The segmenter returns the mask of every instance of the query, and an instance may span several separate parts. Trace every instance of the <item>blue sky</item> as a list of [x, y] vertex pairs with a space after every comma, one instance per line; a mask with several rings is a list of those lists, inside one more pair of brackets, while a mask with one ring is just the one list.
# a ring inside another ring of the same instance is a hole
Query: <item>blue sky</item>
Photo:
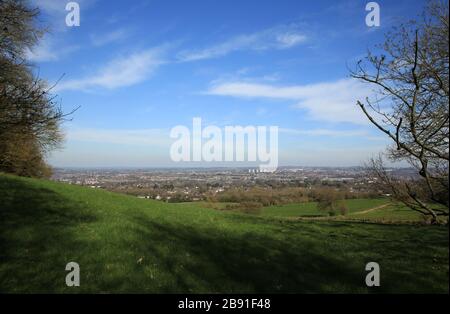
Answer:
[[377, 1], [381, 9], [381, 27], [370, 28], [365, 25], [365, 4], [370, 1], [354, 0], [331, 1], [265, 0], [221, 1], [191, 0], [177, 1], [135, 0], [80, 0], [81, 26], [69, 28], [65, 24], [65, 0], [33, 0], [42, 10], [41, 22], [52, 30], [28, 56], [35, 64], [40, 76], [52, 83], [65, 75], [54, 90], [65, 111], [81, 106], [70, 121], [63, 124], [66, 140], [62, 148], [48, 156], [53, 166], [134, 166], [172, 166], [168, 150], [174, 140], [169, 137], [170, 129], [178, 125], [192, 126], [193, 117], [201, 117], [204, 125], [279, 126], [279, 165], [334, 166], [360, 165], [370, 157], [383, 150], [389, 142], [369, 124], [355, 105], [355, 101], [370, 94], [370, 88], [349, 78], [347, 66], [352, 66], [371, 48], [382, 42], [386, 31], [403, 21], [416, 17], [425, 1]]

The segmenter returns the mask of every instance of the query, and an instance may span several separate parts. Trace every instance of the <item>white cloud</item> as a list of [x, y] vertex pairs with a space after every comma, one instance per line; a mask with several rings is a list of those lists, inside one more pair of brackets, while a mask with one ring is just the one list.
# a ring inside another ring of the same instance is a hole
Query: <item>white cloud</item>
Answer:
[[276, 38], [280, 48], [289, 48], [299, 44], [305, 41], [306, 40], [306, 36], [296, 33], [287, 33], [283, 34], [278, 34]]
[[90, 38], [93, 45], [98, 47], [106, 45], [115, 42], [120, 41], [128, 37], [129, 33], [126, 29], [118, 29], [105, 34], [91, 34]]
[[302, 149], [281, 151], [279, 157], [280, 165], [318, 166], [333, 166], [337, 167], [344, 166], [363, 166], [365, 161], [372, 157], [376, 156], [381, 152], [385, 151], [385, 147], [383, 144], [378, 146], [360, 147], [347, 148], [343, 149], [342, 148], [312, 147], [305, 147]]
[[367, 131], [363, 130], [344, 130], [322, 129], [306, 129], [304, 130], [300, 129], [296, 129], [280, 128], [279, 131], [281, 133], [296, 135], [322, 136], [330, 137], [367, 137], [368, 135]]
[[88, 142], [105, 143], [125, 145], [139, 145], [152, 147], [156, 146], [165, 147], [169, 146], [172, 140], [169, 135], [169, 131], [162, 129], [136, 129], [132, 130], [106, 129], [78, 128], [74, 128], [67, 132], [66, 138], [71, 141], [79, 141]]
[[162, 48], [155, 48], [120, 57], [111, 61], [93, 75], [78, 79], [71, 80], [60, 83], [56, 88], [58, 91], [65, 90], [89, 90], [97, 88], [115, 89], [121, 87], [130, 86], [141, 82], [145, 80], [164, 62], [161, 57], [162, 52]]
[[200, 50], [192, 50], [179, 52], [178, 59], [185, 62], [198, 60], [215, 58], [223, 56], [235, 51], [250, 50], [286, 49], [297, 45], [306, 41], [307, 37], [298, 30], [297, 26], [281, 26], [250, 34], [245, 34], [234, 37], [222, 43]]
[[300, 129], [284, 128], [280, 128], [279, 131], [280, 134], [307, 136], [322, 137], [343, 137], [358, 138], [362, 138], [371, 141], [386, 141], [386, 137], [378, 136], [371, 135], [369, 131], [366, 129], [343, 130], [331, 129]]
[[58, 0], [33, 0], [33, 3], [40, 8], [40, 9], [49, 13], [58, 12], [62, 12], [65, 10], [66, 2]]
[[342, 79], [337, 81], [331, 82], [292, 86], [285, 87], [262, 84], [257, 84], [237, 82], [220, 83], [212, 86], [207, 92], [207, 94], [214, 95], [251, 98], [251, 97], [290, 100], [297, 102], [294, 107], [305, 110], [310, 118], [318, 121], [337, 122], [347, 122], [366, 125], [368, 121], [356, 105], [356, 100], [363, 100], [372, 94], [371, 90], [368, 86], [356, 81], [352, 79]]
[[67, 142], [64, 149], [52, 152], [49, 158], [52, 165], [66, 167], [71, 166], [96, 167], [115, 166], [153, 166], [158, 165], [165, 166], [169, 166], [171, 162], [169, 158], [170, 145], [174, 141], [169, 136], [170, 130], [166, 129], [109, 129], [87, 128], [77, 127], [72, 125], [65, 131]]
[[[50, 27], [52, 34], [68, 32], [71, 28], [66, 25], [65, 17], [68, 13], [65, 8], [69, 0], [31, 0], [31, 4], [39, 9], [43, 14], [47, 16], [45, 19], [45, 26]], [[98, 0], [76, 0], [80, 7], [81, 15], [81, 25], [83, 25], [83, 18], [88, 9], [94, 5]]]
[[131, 131], [86, 129], [70, 132], [68, 135], [69, 140], [63, 150], [53, 151], [49, 157], [49, 161], [53, 166], [68, 167], [112, 167], [119, 166], [123, 167], [134, 166], [142, 167], [159, 165], [166, 166], [171, 162], [168, 158], [169, 144], [160, 144], [161, 139], [155, 138], [155, 132], [149, 130], [147, 135], [141, 134], [136, 135]]
[[35, 62], [46, 62], [57, 61], [62, 57], [80, 48], [76, 46], [57, 47], [53, 40], [52, 40], [47, 37], [40, 41], [38, 45], [32, 48], [31, 50], [27, 48], [25, 52], [25, 58], [30, 61]]
[[49, 42], [44, 40], [39, 45], [35, 47], [31, 50], [27, 48], [25, 52], [25, 56], [27, 60], [34, 62], [39, 62], [54, 61], [58, 59], [58, 55], [56, 54], [55, 50], [50, 48]]
[[[47, 13], [47, 14], [56, 15], [62, 15], [67, 13], [66, 9], [66, 4], [70, 1], [58, 0], [32, 0], [32, 4], [36, 6], [41, 10]], [[80, 8], [85, 8], [90, 6], [96, 2], [98, 0], [76, 0], [76, 1], [80, 6]]]

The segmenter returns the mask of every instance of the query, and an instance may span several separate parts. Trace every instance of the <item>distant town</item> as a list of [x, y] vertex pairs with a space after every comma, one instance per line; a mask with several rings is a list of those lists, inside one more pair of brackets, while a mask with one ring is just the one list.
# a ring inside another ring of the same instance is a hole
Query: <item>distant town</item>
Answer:
[[[59, 168], [55, 169], [52, 179], [61, 182], [133, 195], [137, 197], [172, 202], [204, 201], [210, 196], [219, 195], [231, 189], [250, 190], [255, 188], [270, 189], [295, 188], [311, 189], [322, 187], [335, 187], [341, 190], [345, 190], [349, 193], [362, 194], [360, 193], [385, 195], [386, 191], [378, 190], [377, 184], [377, 178], [368, 176], [366, 169], [359, 167], [281, 167], [276, 172], [270, 173], [258, 172], [257, 168], [187, 168], [179, 169], [173, 168], [123, 169], [115, 168], [89, 169]], [[412, 178], [416, 175], [412, 168], [392, 168], [388, 170], [398, 177], [404, 179]]]

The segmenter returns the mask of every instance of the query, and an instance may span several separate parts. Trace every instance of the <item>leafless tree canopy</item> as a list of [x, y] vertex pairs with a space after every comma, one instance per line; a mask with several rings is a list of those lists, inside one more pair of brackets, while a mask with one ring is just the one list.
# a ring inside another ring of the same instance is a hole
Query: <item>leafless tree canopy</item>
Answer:
[[46, 153], [60, 144], [62, 138], [59, 125], [65, 116], [55, 101], [55, 97], [50, 94], [52, 88], [35, 74], [36, 70], [26, 59], [26, 53], [34, 47], [46, 30], [37, 24], [38, 10], [30, 7], [28, 1], [16, 0], [0, 0], [0, 171], [11, 172], [21, 175], [40, 176], [47, 172], [48, 168], [45, 164], [44, 159]]
[[405, 160], [417, 169], [421, 179], [402, 183], [388, 175], [380, 158], [371, 161], [371, 170], [393, 194], [397, 198], [413, 209], [430, 216], [436, 221], [438, 215], [448, 215], [449, 117], [449, 12], [448, 1], [429, 2], [421, 18], [396, 27], [386, 35], [386, 39], [381, 48], [382, 54], [369, 53], [365, 60], [359, 62], [351, 75], [360, 81], [373, 85], [377, 98], [358, 101], [358, 105], [372, 123], [395, 143], [386, 153], [391, 160]]

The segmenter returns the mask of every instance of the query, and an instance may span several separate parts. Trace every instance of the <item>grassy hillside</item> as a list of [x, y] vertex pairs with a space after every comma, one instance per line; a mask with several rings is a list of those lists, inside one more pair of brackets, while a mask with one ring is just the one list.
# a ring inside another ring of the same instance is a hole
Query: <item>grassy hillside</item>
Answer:
[[[0, 174], [0, 292], [260, 292], [349, 292], [353, 293], [382, 292], [448, 292], [448, 227], [367, 224], [333, 221], [295, 221], [270, 217], [254, 216], [202, 208], [196, 204], [169, 204], [52, 182], [14, 177]], [[367, 288], [364, 283], [366, 262], [377, 261], [381, 267], [381, 288]], [[81, 287], [65, 287], [65, 265], [72, 260], [80, 264], [81, 271]]]

